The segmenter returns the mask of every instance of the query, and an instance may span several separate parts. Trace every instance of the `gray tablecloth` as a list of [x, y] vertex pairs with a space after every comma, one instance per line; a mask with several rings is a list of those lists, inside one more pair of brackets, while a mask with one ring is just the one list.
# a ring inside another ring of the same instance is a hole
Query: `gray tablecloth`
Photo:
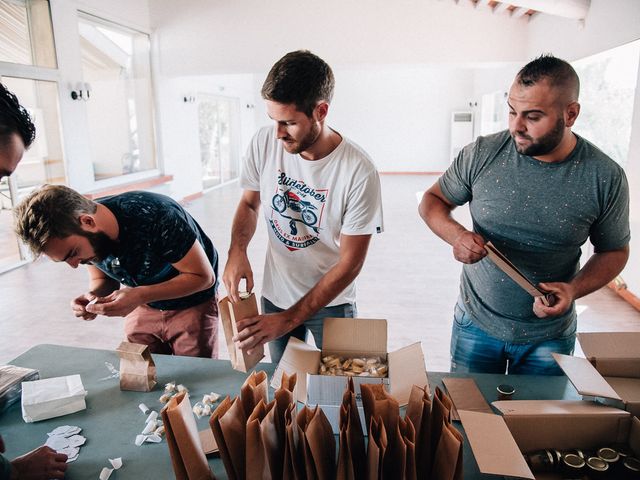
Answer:
[[[160, 355], [153, 355], [157, 368], [159, 385], [154, 391], [145, 393], [119, 390], [119, 379], [113, 378], [104, 362], [112, 363], [117, 370], [119, 363], [117, 354], [113, 351], [46, 345], [38, 345], [15, 359], [12, 364], [39, 369], [41, 378], [80, 374], [87, 393], [87, 409], [74, 414], [29, 424], [22, 421], [19, 403], [0, 416], [0, 432], [7, 448], [6, 457], [12, 458], [37, 447], [46, 441], [48, 432], [61, 425], [75, 425], [80, 427], [88, 442], [81, 448], [79, 458], [69, 465], [66, 478], [71, 480], [96, 479], [103, 467], [111, 467], [108, 458], [122, 457], [125, 466], [113, 474], [112, 479], [170, 479], [174, 477], [166, 441], [158, 444], [146, 443], [139, 447], [134, 445], [135, 438], [145, 426], [146, 416], [137, 407], [142, 402], [158, 412], [163, 405], [158, 401], [165, 383], [172, 381], [185, 385], [189, 390], [192, 404], [202, 399], [202, 395], [211, 392], [236, 396], [247, 374], [232, 370], [229, 361]], [[496, 400], [496, 385], [508, 383], [517, 388], [516, 399], [579, 399], [578, 394], [565, 377], [512, 376], [494, 375], [472, 375], [488, 402]], [[465, 479], [488, 479], [494, 477], [480, 474], [468, 444], [465, 439], [464, 453], [465, 465]], [[217, 478], [226, 478], [221, 459], [211, 456], [208, 461]], [[441, 378], [449, 373], [429, 372], [429, 379], [432, 390], [439, 384], [442, 389]], [[257, 367], [272, 375], [276, 365], [265, 363]], [[208, 427], [208, 417], [197, 420], [200, 430]]]

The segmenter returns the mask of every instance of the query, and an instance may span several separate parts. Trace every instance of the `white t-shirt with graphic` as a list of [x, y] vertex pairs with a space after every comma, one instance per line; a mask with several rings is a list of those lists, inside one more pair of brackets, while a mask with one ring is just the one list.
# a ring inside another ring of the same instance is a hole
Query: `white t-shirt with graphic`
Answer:
[[[276, 136], [274, 127], [264, 127], [256, 133], [249, 147], [240, 179], [240, 186], [244, 189], [259, 192], [269, 237], [262, 290], [262, 295], [278, 307], [286, 309], [293, 305], [313, 287], [327, 271], [339, 261], [340, 235], [363, 235], [383, 232], [383, 225], [380, 181], [376, 168], [367, 154], [358, 146], [344, 137], [334, 151], [324, 158], [310, 161], [297, 154], [288, 154]], [[326, 306], [355, 302], [355, 282], [353, 282]]]

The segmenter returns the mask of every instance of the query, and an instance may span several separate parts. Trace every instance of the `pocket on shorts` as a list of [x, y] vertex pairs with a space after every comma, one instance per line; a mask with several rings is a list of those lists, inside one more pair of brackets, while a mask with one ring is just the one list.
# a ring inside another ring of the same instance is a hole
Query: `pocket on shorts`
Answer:
[[457, 326], [463, 328], [469, 327], [472, 323], [472, 319], [470, 315], [461, 307], [459, 303], [456, 303], [454, 310], [454, 321]]

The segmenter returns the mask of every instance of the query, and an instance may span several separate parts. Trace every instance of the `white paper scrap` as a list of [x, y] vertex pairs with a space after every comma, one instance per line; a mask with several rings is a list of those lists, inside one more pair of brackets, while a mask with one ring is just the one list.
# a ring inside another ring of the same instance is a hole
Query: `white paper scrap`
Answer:
[[106, 467], [104, 467], [100, 473], [99, 476], [99, 480], [108, 480], [110, 477], [113, 471], [114, 470]]
[[146, 420], [146, 423], [148, 423], [152, 421], [156, 421], [158, 417], [158, 412], [154, 411], [152, 411], [149, 415]]
[[66, 448], [70, 446], [69, 439], [65, 437], [55, 435], [57, 436], [50, 436], [45, 443], [45, 445], [56, 451], [59, 451]]
[[154, 434], [152, 434], [147, 436], [146, 435], [145, 440], [146, 442], [155, 443], [160, 443], [162, 440], [161, 436]]
[[109, 459], [110, 464], [111, 463], [115, 470], [117, 470], [121, 468], [123, 464], [122, 459], [123, 458], [119, 457], [114, 459]]
[[135, 440], [135, 444], [136, 446], [140, 446], [144, 443], [146, 436], [144, 435], [137, 435]]
[[67, 439], [70, 446], [75, 447], [83, 446], [86, 441], [86, 439], [84, 436], [78, 435], [73, 435]]
[[144, 435], [150, 434], [153, 431], [157, 428], [157, 423], [154, 419], [154, 421], [148, 422], [145, 427], [141, 433]]

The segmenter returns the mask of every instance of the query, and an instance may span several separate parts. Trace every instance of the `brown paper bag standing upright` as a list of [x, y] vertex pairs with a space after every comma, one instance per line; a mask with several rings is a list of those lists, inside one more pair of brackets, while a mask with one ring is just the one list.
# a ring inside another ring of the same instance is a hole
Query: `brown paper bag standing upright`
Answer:
[[407, 407], [405, 419], [411, 420], [415, 430], [415, 450], [416, 472], [418, 478], [428, 478], [431, 471], [431, 450], [430, 446], [431, 432], [431, 409], [432, 403], [429, 396], [428, 387], [423, 388], [417, 386], [413, 386]]
[[336, 466], [336, 451], [335, 440], [331, 425], [323, 411], [318, 406], [313, 410], [313, 414], [307, 425], [305, 433], [305, 439], [313, 460], [313, 469], [316, 473], [318, 480], [335, 480]]
[[339, 426], [339, 451], [337, 475], [337, 480], [353, 480], [365, 477], [366, 467], [366, 454], [364, 436], [356, 401], [356, 397], [353, 379], [349, 377], [340, 409]]
[[369, 438], [367, 452], [367, 480], [383, 480], [383, 464], [387, 446], [387, 438], [383, 421], [379, 418], [371, 417], [369, 428]]
[[250, 416], [257, 405], [261, 400], [266, 405], [268, 402], [268, 380], [266, 372], [262, 371], [253, 371], [247, 378], [241, 388], [240, 392], [240, 396], [246, 417]]
[[261, 399], [252, 412], [249, 417], [246, 424], [246, 480], [262, 480], [266, 478], [270, 478], [270, 475], [265, 457], [264, 447], [261, 436], [260, 424], [275, 405], [275, 400], [267, 404]]
[[415, 453], [415, 431], [411, 421], [409, 418], [404, 419], [400, 418], [399, 421], [399, 426], [401, 437], [406, 449], [406, 462], [404, 479], [408, 480], [417, 480], [416, 460]]
[[229, 354], [232, 366], [234, 369], [245, 373], [256, 365], [264, 356], [264, 345], [254, 348], [250, 354], [236, 347], [235, 342], [231, 339], [238, 333], [236, 322], [242, 319], [258, 315], [258, 309], [255, 294], [251, 293], [238, 303], [233, 304], [227, 296], [219, 301], [219, 312]]
[[151, 391], [157, 383], [156, 368], [147, 345], [138, 344], [126, 342], [122, 342], [116, 350], [120, 358], [120, 390], [140, 391], [144, 392]]
[[285, 462], [283, 476], [283, 480], [306, 480], [305, 456], [304, 433], [298, 423], [297, 418], [298, 414], [296, 404], [291, 404], [285, 415], [286, 444], [285, 445]]
[[446, 423], [443, 428], [442, 432], [434, 460], [432, 476], [432, 480], [463, 480], [463, 473], [462, 469], [463, 465], [462, 453], [463, 437], [455, 428], [451, 423]]
[[174, 471], [177, 480], [209, 480], [215, 478], [209, 467], [203, 451], [188, 395], [185, 391], [174, 396], [161, 411], [162, 418], [165, 429], [167, 441]]
[[245, 464], [246, 420], [243, 406], [238, 396], [233, 401], [227, 396], [220, 404], [213, 413], [210, 419], [209, 423], [220, 452], [227, 475], [230, 480], [241, 480], [245, 478]]

